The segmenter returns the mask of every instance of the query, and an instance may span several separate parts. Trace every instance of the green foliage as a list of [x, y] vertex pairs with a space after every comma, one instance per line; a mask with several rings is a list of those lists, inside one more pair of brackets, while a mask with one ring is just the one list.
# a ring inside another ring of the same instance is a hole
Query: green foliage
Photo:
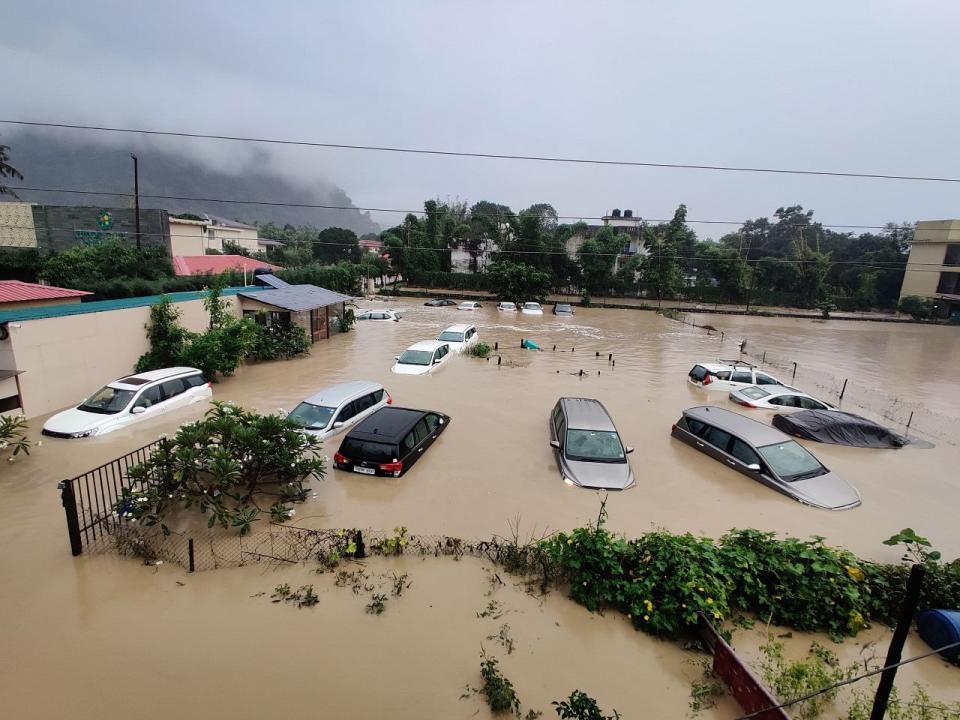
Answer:
[[238, 255], [246, 257], [252, 257], [253, 253], [241, 245], [230, 240], [223, 240], [222, 245], [222, 252], [219, 254], [232, 255]]
[[[130, 469], [131, 488], [123, 490], [115, 509], [125, 518], [140, 521], [147, 526], [159, 525], [167, 532], [165, 521], [170, 514], [180, 508], [209, 514], [208, 526], [237, 527], [242, 535], [248, 534], [262, 511], [261, 502], [267, 498], [286, 507], [287, 518], [293, 514], [292, 502], [304, 500], [307, 491], [305, 483], [312, 477], [321, 480], [325, 474], [324, 462], [319, 455], [319, 442], [288, 418], [278, 415], [261, 415], [227, 403], [215, 402], [202, 420], [182, 425], [173, 439], [164, 438], [147, 461]], [[271, 516], [280, 520], [279, 513], [271, 510]]]
[[920, 321], [931, 319], [934, 315], [935, 301], [929, 298], [918, 296], [906, 296], [899, 301], [898, 309], [901, 313], [908, 314], [915, 320]]
[[13, 451], [8, 459], [11, 460], [21, 452], [29, 456], [30, 441], [26, 436], [28, 425], [25, 415], [0, 415], [0, 451], [4, 451], [13, 445]]
[[610, 717], [603, 714], [595, 699], [580, 690], [574, 690], [566, 700], [553, 702], [556, 713], [562, 720], [619, 720], [621, 716], [615, 709]]
[[439, 288], [460, 291], [464, 290], [479, 291], [486, 291], [491, 289], [488, 273], [478, 273], [474, 274], [442, 272], [441, 271], [419, 273], [415, 279], [410, 280], [411, 284], [427, 288]]
[[481, 342], [478, 342], [468, 347], [467, 352], [469, 356], [480, 358], [487, 358], [492, 351], [492, 347], [485, 343]]
[[[818, 643], [813, 643], [807, 656], [790, 663], [783, 658], [783, 644], [769, 641], [762, 648], [761, 671], [766, 683], [773, 691], [781, 702], [786, 702], [835, 684], [852, 675], [855, 667], [848, 671], [842, 668], [836, 655]], [[803, 720], [812, 720], [820, 716], [836, 699], [840, 689], [835, 688], [790, 707], [791, 716]]]
[[403, 553], [404, 549], [409, 543], [408, 527], [402, 526], [394, 529], [394, 534], [388, 538], [384, 539], [380, 545], [380, 549], [384, 555], [399, 555]]
[[9, 178], [17, 180], [23, 180], [23, 175], [14, 167], [9, 162], [9, 146], [5, 145], [0, 145], [0, 195], [9, 195], [17, 199], [17, 194], [3, 183], [4, 178]]
[[115, 278], [135, 278], [154, 281], [172, 275], [172, 265], [164, 247], [148, 245], [140, 249], [124, 243], [114, 241], [91, 246], [79, 245], [61, 252], [53, 253], [46, 258], [39, 273], [40, 278], [55, 286], [79, 289], [84, 289]]
[[[893, 687], [885, 717], [889, 720], [956, 720], [960, 715], [960, 702], [946, 703], [934, 700], [921, 685], [915, 683], [912, 695], [907, 699], [901, 699], [896, 687]], [[854, 697], [848, 710], [847, 720], [868, 720], [871, 716], [874, 694], [860, 691], [854, 693]]]
[[362, 265], [342, 262], [335, 265], [305, 264], [299, 267], [287, 267], [283, 270], [276, 272], [277, 276], [291, 284], [312, 284], [349, 295], [356, 295], [360, 293], [361, 280], [365, 274]]
[[366, 605], [366, 612], [370, 614], [380, 615], [384, 612], [387, 600], [387, 596], [381, 593], [374, 593], [371, 597], [371, 602]]
[[308, 354], [310, 349], [310, 341], [304, 329], [298, 325], [293, 324], [287, 325], [276, 324], [268, 326], [254, 322], [252, 336], [245, 357], [258, 361], [268, 361], [282, 359], [289, 359]]
[[319, 603], [319, 598], [314, 591], [313, 585], [306, 585], [302, 586], [293, 592], [288, 584], [282, 584], [275, 587], [274, 591], [271, 595], [271, 600], [274, 604], [283, 602], [293, 605], [299, 608], [306, 607], [311, 607]]
[[206, 378], [213, 381], [220, 375], [228, 376], [234, 373], [252, 345], [256, 332], [256, 325], [251, 319], [239, 320], [235, 319], [225, 325], [213, 328], [201, 334], [192, 334], [180, 354], [180, 364], [201, 369]]
[[594, 236], [585, 240], [579, 249], [577, 255], [580, 268], [580, 272], [583, 288], [593, 293], [607, 294], [614, 283], [613, 270], [617, 257], [630, 242], [630, 237], [612, 227], [604, 226]]
[[172, 305], [169, 297], [162, 296], [159, 302], [150, 308], [150, 322], [145, 326], [150, 347], [149, 351], [140, 357], [136, 365], [136, 372], [141, 372], [178, 365], [186, 342], [192, 335], [179, 324], [180, 311]]
[[338, 321], [338, 328], [341, 333], [349, 332], [356, 322], [356, 316], [354, 310], [346, 306]]
[[512, 712], [518, 716], [520, 712], [520, 702], [510, 680], [503, 676], [498, 666], [498, 660], [492, 657], [488, 657], [482, 652], [481, 673], [483, 684], [479, 691], [484, 697], [493, 713], [498, 714], [508, 712]]
[[532, 300], [543, 302], [550, 291], [551, 279], [549, 273], [525, 263], [517, 263], [507, 260], [498, 259], [490, 268], [487, 275], [490, 288], [500, 300], [508, 300], [521, 304], [525, 301]]
[[906, 550], [902, 558], [905, 562], [919, 563], [928, 565], [934, 564], [941, 559], [941, 552], [934, 550], [929, 550], [932, 546], [929, 540], [925, 537], [920, 536], [911, 528], [905, 528], [882, 542], [889, 546], [904, 545]]
[[817, 303], [816, 307], [820, 310], [821, 314], [824, 319], [829, 319], [830, 313], [836, 310], [837, 306], [829, 299], [824, 299]]
[[18, 248], [2, 247], [0, 251], [0, 280], [20, 280], [26, 282], [36, 282], [42, 263], [38, 250], [34, 248]]

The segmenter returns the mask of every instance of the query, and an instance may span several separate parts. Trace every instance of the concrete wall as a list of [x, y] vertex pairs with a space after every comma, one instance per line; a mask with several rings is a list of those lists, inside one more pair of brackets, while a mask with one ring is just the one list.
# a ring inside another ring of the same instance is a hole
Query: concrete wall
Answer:
[[209, 228], [210, 246], [222, 250], [222, 245], [224, 241], [228, 241], [242, 247], [251, 252], [256, 252], [260, 250], [258, 232], [256, 228], [247, 229], [245, 228], [235, 228], [223, 226], [212, 226]]
[[921, 221], [916, 224], [914, 240], [911, 246], [908, 262], [900, 294], [901, 298], [908, 296], [939, 297], [937, 290], [941, 272], [958, 272], [958, 266], [944, 266], [948, 244], [960, 244], [960, 220], [947, 220], [943, 221]]
[[[117, 239], [130, 244], [136, 244], [136, 220], [134, 210], [129, 208], [54, 206], [34, 205], [32, 209], [38, 247], [45, 250], [61, 251], [77, 245], [92, 244], [112, 239]], [[142, 246], [159, 245], [169, 249], [169, 229], [167, 211], [142, 208], [140, 212], [141, 228], [141, 242]], [[113, 227], [103, 230], [97, 222], [103, 211], [110, 212]]]
[[0, 303], [0, 312], [10, 310], [34, 307], [43, 307], [67, 304], [76, 304], [81, 302], [81, 297], [66, 297], [41, 300], [34, 300], [18, 302], [10, 302]]
[[31, 203], [13, 202], [0, 202], [0, 246], [28, 248], [35, 248], [37, 244]]
[[[149, 320], [149, 306], [68, 316], [11, 322], [8, 326], [10, 338], [0, 343], [0, 367], [24, 371], [20, 379], [25, 415], [29, 418], [47, 414], [78, 403], [108, 382], [132, 373], [137, 360], [148, 348], [145, 327]], [[180, 324], [192, 331], [204, 331], [210, 319], [199, 299], [174, 304], [181, 312]], [[236, 297], [226, 297], [231, 313], [239, 316], [239, 304]]]
[[219, 241], [214, 245], [210, 246], [206, 225], [189, 221], [181, 221], [170, 217], [169, 224], [171, 256], [195, 256], [204, 255], [207, 248], [212, 247], [218, 250], [222, 250], [222, 245]]

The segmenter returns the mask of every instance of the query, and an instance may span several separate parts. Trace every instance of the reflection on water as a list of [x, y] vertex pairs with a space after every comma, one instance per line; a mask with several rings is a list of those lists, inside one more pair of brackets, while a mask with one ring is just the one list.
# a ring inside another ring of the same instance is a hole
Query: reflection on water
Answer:
[[[735, 356], [740, 338], [817, 369], [913, 398], [948, 416], [960, 417], [960, 388], [947, 369], [960, 367], [960, 333], [951, 328], [726, 316], [711, 318], [726, 340], [645, 311], [578, 309], [575, 318], [505, 315], [489, 305], [474, 313], [391, 301], [405, 313], [401, 323], [360, 323], [355, 331], [315, 346], [309, 359], [246, 367], [214, 388], [214, 396], [266, 412], [293, 408], [301, 399], [332, 383], [364, 378], [384, 383], [397, 405], [441, 410], [454, 418], [450, 427], [411, 472], [399, 479], [370, 478], [332, 470], [297, 516], [301, 524], [388, 528], [403, 524], [418, 532], [478, 537], [508, 532], [508, 520], [519, 515], [522, 533], [569, 528], [595, 519], [599, 495], [562, 484], [548, 444], [547, 415], [559, 396], [597, 397], [606, 405], [628, 446], [638, 485], [609, 497], [610, 526], [632, 535], [657, 527], [717, 535], [733, 527], [754, 527], [805, 536], [817, 534], [871, 558], [897, 560], [897, 552], [879, 542], [902, 527], [913, 527], [949, 557], [960, 555], [960, 533], [956, 533], [960, 447], [943, 442], [931, 450], [880, 451], [805, 443], [824, 463], [860, 489], [864, 505], [850, 512], [834, 513], [803, 507], [669, 438], [682, 408], [700, 404], [731, 405], [725, 396], [693, 388], [684, 379], [693, 362]], [[178, 587], [179, 572], [167, 568], [156, 574], [116, 557], [70, 559], [56, 483], [170, 432], [203, 410], [197, 407], [88, 441], [46, 440], [31, 456], [2, 469], [0, 497], [8, 514], [0, 528], [0, 606], [9, 622], [0, 633], [0, 697], [14, 697], [15, 716], [48, 717], [53, 713], [27, 711], [27, 703], [42, 696], [45, 710], [68, 700], [39, 683], [51, 673], [72, 672], [107, 692], [103, 697], [137, 706], [124, 712], [135, 717], [165, 717], [206, 686], [228, 667], [232, 683], [240, 670], [264, 682], [263, 662], [278, 679], [290, 668], [288, 696], [276, 708], [290, 710], [328, 700], [344, 714], [382, 715], [376, 697], [361, 689], [374, 657], [379, 667], [403, 653], [402, 666], [436, 667], [439, 680], [400, 671], [383, 690], [417, 689], [397, 717], [470, 716], [476, 706], [456, 705], [456, 695], [474, 676], [481, 637], [473, 611], [484, 604], [478, 569], [463, 569], [469, 600], [449, 569], [411, 569], [425, 593], [390, 620], [351, 614], [333, 597], [311, 616], [248, 597], [275, 585], [273, 572], [251, 568], [192, 576]], [[564, 629], [549, 636], [553, 652], [516, 665], [517, 688], [551, 686], [552, 700], [579, 685], [564, 674], [566, 666], [582, 669], [581, 652], [605, 660], [582, 672], [613, 695], [600, 699], [630, 717], [644, 717], [651, 697], [662, 697], [675, 717], [684, 712], [689, 675], [674, 648], [628, 631], [624, 620], [594, 617], [555, 597], [513, 625]], [[394, 355], [417, 340], [432, 338], [457, 321], [478, 325], [481, 341], [500, 346], [490, 361], [458, 356], [429, 376], [397, 376], [388, 372]], [[150, 709], [133, 698], [154, 697], [162, 678], [176, 678], [169, 696]], [[245, 667], [239, 659], [255, 652], [239, 641], [241, 629], [254, 631], [253, 647], [264, 657]], [[630, 663], [630, 689], [601, 679]], [[90, 705], [71, 701], [72, 715], [100, 717], [104, 706]], [[314, 664], [305, 690], [302, 661], [286, 655], [295, 649]], [[238, 702], [239, 717], [264, 717], [264, 705], [244, 711]], [[524, 337], [538, 341], [544, 352], [520, 350]], [[161, 618], [163, 627], [144, 624], [143, 617]], [[412, 636], [403, 622], [423, 630]], [[553, 691], [552, 676], [566, 681]], [[36, 438], [42, 420], [31, 422]], [[338, 439], [324, 449], [332, 456]], [[103, 677], [108, 665], [117, 678]]]

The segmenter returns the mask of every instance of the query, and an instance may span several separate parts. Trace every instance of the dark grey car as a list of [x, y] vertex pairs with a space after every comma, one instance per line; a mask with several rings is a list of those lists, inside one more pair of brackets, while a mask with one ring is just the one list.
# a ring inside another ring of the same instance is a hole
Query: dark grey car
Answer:
[[673, 436], [754, 479], [805, 504], [824, 509], [841, 510], [854, 508], [862, 503], [857, 490], [823, 465], [802, 446], [783, 432], [734, 412], [718, 407], [703, 406], [688, 409], [672, 428]]
[[579, 398], [561, 398], [555, 406], [550, 418], [550, 443], [554, 450], [558, 466], [565, 482], [584, 487], [623, 490], [635, 485], [635, 479], [626, 456], [634, 450], [630, 447], [624, 447], [615, 426], [605, 408], [598, 400]]

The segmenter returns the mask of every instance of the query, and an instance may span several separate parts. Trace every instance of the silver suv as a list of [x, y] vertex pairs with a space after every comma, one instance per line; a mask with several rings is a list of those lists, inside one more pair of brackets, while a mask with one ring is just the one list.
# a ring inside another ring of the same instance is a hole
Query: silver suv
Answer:
[[633, 448], [624, 446], [610, 417], [602, 403], [595, 399], [573, 398], [561, 398], [557, 403], [550, 417], [550, 444], [553, 448], [559, 469], [566, 483], [585, 487], [622, 490], [635, 485], [635, 478], [626, 456], [633, 452]]

